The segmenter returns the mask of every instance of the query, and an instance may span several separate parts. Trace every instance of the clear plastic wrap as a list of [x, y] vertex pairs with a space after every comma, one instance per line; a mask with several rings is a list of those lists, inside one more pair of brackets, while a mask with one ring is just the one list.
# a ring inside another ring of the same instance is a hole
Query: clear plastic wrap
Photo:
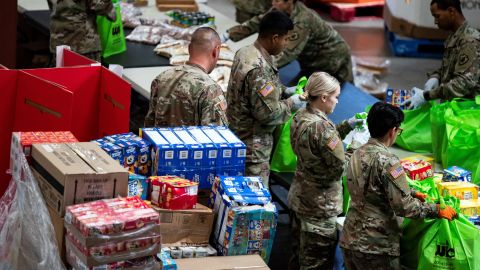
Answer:
[[0, 270], [19, 269], [65, 269], [65, 268], [60, 258], [54, 231], [48, 211], [36, 181], [34, 178], [24, 155], [19, 155], [14, 165], [22, 172], [13, 177], [4, 195], [0, 200]]
[[130, 41], [146, 43], [155, 45], [159, 43], [162, 36], [162, 29], [159, 27], [149, 26], [145, 26], [141, 25], [141, 26], [134, 27], [136, 28], [125, 38]]
[[121, 2], [120, 4], [122, 20], [123, 26], [127, 28], [134, 28], [137, 26], [141, 25], [141, 22], [139, 17], [137, 17], [143, 13], [137, 8], [133, 6], [133, 4]]
[[381, 77], [387, 73], [390, 65], [390, 60], [382, 58], [364, 58], [352, 57], [353, 67], [354, 82], [355, 86], [372, 95], [380, 99], [384, 99], [386, 91], [388, 87], [387, 83], [381, 81]]

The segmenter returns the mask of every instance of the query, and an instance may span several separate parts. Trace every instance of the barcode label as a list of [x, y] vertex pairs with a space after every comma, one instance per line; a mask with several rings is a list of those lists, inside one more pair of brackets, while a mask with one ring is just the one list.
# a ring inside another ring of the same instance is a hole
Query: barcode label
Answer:
[[217, 157], [217, 150], [210, 150], [208, 155], [209, 159], [216, 159]]
[[232, 150], [224, 150], [223, 155], [224, 158], [231, 158], [232, 156]]
[[173, 159], [174, 157], [174, 151], [166, 151], [165, 154], [165, 159]]
[[186, 188], [186, 190], [187, 194], [192, 196], [197, 195], [198, 191], [198, 185], [194, 185], [196, 186], [191, 186]]
[[179, 158], [180, 159], [187, 159], [188, 157], [188, 151], [180, 151]]
[[203, 151], [195, 151], [194, 154], [194, 159], [202, 159], [203, 157]]
[[246, 157], [246, 149], [239, 149], [238, 152], [238, 157], [242, 157], [240, 158]]

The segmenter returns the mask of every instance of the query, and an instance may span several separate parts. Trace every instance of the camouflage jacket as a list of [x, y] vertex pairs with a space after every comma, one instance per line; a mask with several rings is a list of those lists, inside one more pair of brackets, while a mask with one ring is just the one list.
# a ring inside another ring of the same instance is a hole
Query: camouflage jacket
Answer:
[[428, 75], [438, 78], [440, 82], [440, 86], [430, 91], [430, 99], [439, 99], [450, 100], [457, 97], [472, 98], [480, 94], [480, 32], [465, 22], [456, 32], [449, 36], [445, 43], [445, 49], [443, 58], [441, 68]]
[[233, 0], [233, 5], [234, 5], [236, 9], [247, 12], [253, 14], [262, 14], [267, 11], [271, 7], [272, 1], [270, 0]]
[[[341, 36], [313, 10], [308, 8], [301, 2], [297, 0], [293, 12], [290, 16], [294, 24], [294, 28], [291, 35], [286, 49], [277, 58], [277, 64], [281, 67], [297, 59], [303, 69], [329, 71], [324, 68], [328, 67], [328, 63], [346, 57], [350, 58], [350, 48]], [[259, 15], [242, 24], [233, 27], [228, 30], [229, 36], [231, 40], [236, 42], [253, 34], [258, 32], [261, 19], [264, 15]]]
[[343, 234], [339, 244], [344, 248], [365, 253], [399, 256], [400, 252], [399, 244], [401, 233], [396, 217], [419, 218], [434, 217], [438, 215], [436, 205], [424, 203], [412, 196], [412, 191], [408, 186], [405, 173], [398, 158], [389, 151], [387, 147], [376, 139], [370, 139], [368, 143], [358, 149], [351, 157], [347, 171], [347, 183], [351, 198], [351, 201], [343, 229]]
[[111, 0], [48, 0], [51, 10], [50, 33], [50, 51], [54, 54], [58, 45], [69, 45], [73, 51], [83, 54], [94, 52], [100, 52], [102, 48], [97, 30], [96, 19], [96, 15], [108, 15], [114, 8]]
[[217, 125], [227, 125], [226, 110], [226, 100], [220, 87], [201, 67], [191, 64], [174, 67], [162, 73], [155, 78], [151, 85], [151, 93], [149, 110], [145, 119], [145, 127], [158, 126], [204, 125], [214, 124]]
[[293, 118], [291, 124], [291, 144], [294, 152], [297, 156], [297, 167], [294, 179], [289, 191], [288, 198], [288, 202], [291, 210], [302, 216], [323, 217], [331, 217], [336, 216], [342, 212], [343, 197], [342, 192], [342, 183], [341, 178], [344, 171], [347, 160], [344, 150], [342, 139], [352, 130], [347, 121], [342, 122], [340, 125], [336, 126], [328, 119], [325, 113], [313, 108], [308, 105], [306, 109], [299, 110]]
[[287, 121], [291, 114], [292, 103], [288, 100], [281, 100], [281, 95], [286, 87], [281, 84], [279, 79], [278, 70], [275, 65], [272, 56], [256, 41], [253, 45], [247, 46], [242, 48], [236, 53], [231, 71], [231, 75], [227, 92], [227, 114], [230, 129], [234, 131], [239, 138], [247, 145], [247, 154], [246, 158], [248, 162], [258, 163], [262, 162], [269, 161], [273, 141], [272, 134], [276, 126], [282, 124]]

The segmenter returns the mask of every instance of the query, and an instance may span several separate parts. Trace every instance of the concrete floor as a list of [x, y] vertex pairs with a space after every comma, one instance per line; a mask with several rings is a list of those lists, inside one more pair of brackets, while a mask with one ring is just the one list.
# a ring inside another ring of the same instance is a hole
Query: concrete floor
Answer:
[[[397, 57], [393, 56], [387, 39], [386, 39], [383, 20], [378, 18], [372, 19], [363, 19], [347, 23], [340, 23], [330, 20], [328, 14], [320, 14], [324, 19], [332, 24], [337, 31], [341, 34], [350, 46], [352, 50], [352, 55], [356, 57], [370, 57], [378, 59], [390, 60], [390, 66], [387, 74], [379, 79], [383, 82], [387, 82], [389, 88], [402, 88], [409, 89], [415, 86], [422, 87], [426, 79], [426, 73], [435, 69], [440, 66], [441, 61], [437, 59], [426, 59]], [[290, 246], [291, 242], [289, 230], [289, 219], [287, 214], [280, 214], [277, 229], [277, 233], [269, 264], [270, 268], [280, 270], [287, 269], [288, 262], [291, 252]], [[208, 5], [231, 18], [235, 18], [235, 10], [230, 0], [208, 0]], [[286, 197], [288, 191], [280, 189], [274, 192], [283, 194], [279, 196]], [[282, 82], [286, 83], [283, 77]]]

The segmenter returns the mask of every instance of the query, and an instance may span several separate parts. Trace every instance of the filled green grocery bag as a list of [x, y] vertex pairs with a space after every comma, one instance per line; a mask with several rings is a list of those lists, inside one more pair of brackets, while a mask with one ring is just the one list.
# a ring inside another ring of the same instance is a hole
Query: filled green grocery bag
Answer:
[[403, 130], [401, 136], [397, 136], [396, 143], [399, 147], [409, 151], [420, 153], [431, 153], [432, 151], [431, 125], [430, 120], [430, 113], [431, 103], [426, 103], [418, 109], [408, 110], [403, 110], [405, 118], [401, 126]]
[[[270, 170], [277, 172], [295, 172], [297, 164], [297, 158], [291, 146], [290, 134], [290, 130], [291, 122], [295, 114], [292, 115], [287, 122], [277, 127], [277, 141], [272, 157], [270, 165]], [[296, 94], [303, 94], [303, 89], [307, 82], [307, 77], [302, 77], [297, 84], [296, 90]]]
[[445, 112], [445, 133], [444, 142], [442, 145], [442, 163], [443, 167], [458, 166], [463, 168], [472, 172], [472, 182], [477, 184], [480, 183], [480, 99], [466, 101], [453, 99]]
[[445, 130], [445, 112], [449, 105], [448, 101], [441, 104], [434, 103], [431, 108], [430, 113], [431, 131], [432, 147], [432, 151], [434, 158], [436, 162], [441, 163], [441, 159], [442, 145], [444, 140]]
[[[429, 270], [430, 269], [458, 269], [473, 270], [480, 269], [480, 232], [464, 215], [459, 214], [458, 218], [451, 221], [444, 219], [406, 219], [402, 225], [403, 233], [401, 240], [401, 261], [403, 266], [409, 269]], [[429, 202], [437, 201], [441, 207], [448, 205], [454, 208], [458, 214], [460, 202], [457, 198], [448, 195]]]
[[102, 47], [102, 57], [108, 57], [126, 51], [126, 42], [123, 28], [121, 12], [120, 6], [117, 0], [113, 0], [113, 4], [115, 9], [116, 17], [116, 21], [111, 21], [105, 16], [97, 16], [96, 20], [97, 26], [97, 30], [99, 34]]

